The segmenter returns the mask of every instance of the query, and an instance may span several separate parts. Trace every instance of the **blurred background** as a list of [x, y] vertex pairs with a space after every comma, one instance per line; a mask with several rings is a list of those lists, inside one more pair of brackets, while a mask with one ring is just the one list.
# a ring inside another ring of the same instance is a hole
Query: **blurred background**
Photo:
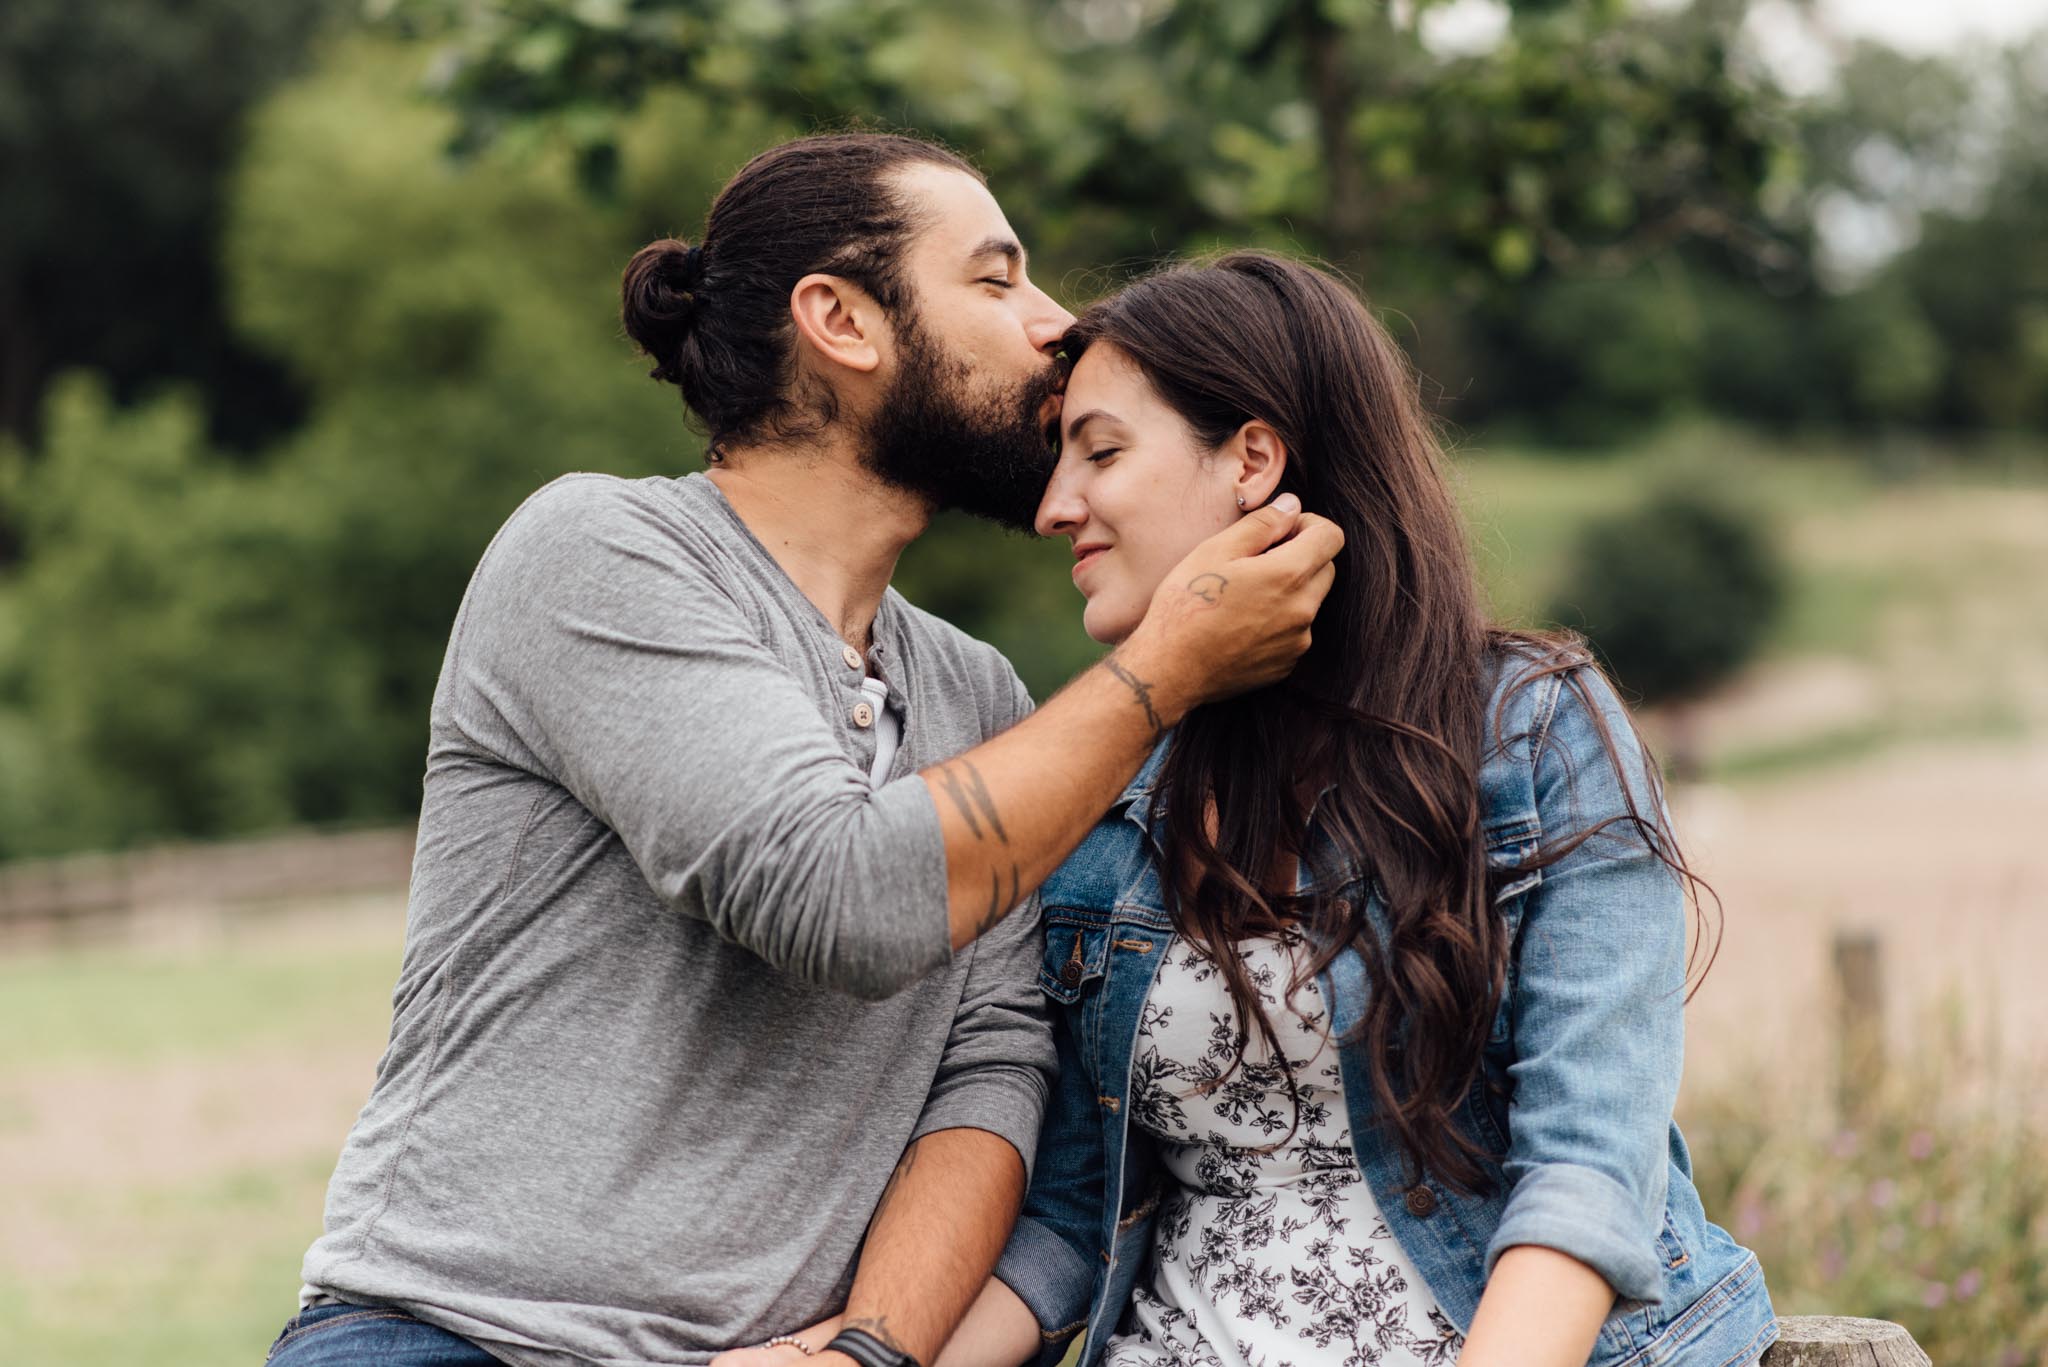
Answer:
[[[1319, 255], [1353, 276], [1425, 374], [1497, 613], [1586, 630], [1632, 696], [1671, 773], [1681, 832], [1721, 898], [1706, 911], [1683, 1108], [1710, 1214], [1761, 1253], [1780, 1311], [1896, 1318], [1943, 1364], [2048, 1364], [2048, 844], [2048, 0], [1440, 0], [102, 0], [8, 0], [0, 9], [0, 1357], [17, 1364], [254, 1363], [291, 1308], [326, 1177], [384, 1042], [431, 689], [464, 581], [492, 530], [529, 491], [565, 470], [672, 474], [701, 466], [701, 442], [616, 326], [617, 271], [643, 241], [697, 231], [711, 194], [749, 154], [789, 134], [858, 122], [936, 134], [977, 159], [1033, 253], [1034, 278], [1075, 307], [1164, 255], [1248, 243]], [[1041, 697], [1091, 658], [1062, 548], [945, 522], [904, 561], [904, 592], [1003, 648]]]

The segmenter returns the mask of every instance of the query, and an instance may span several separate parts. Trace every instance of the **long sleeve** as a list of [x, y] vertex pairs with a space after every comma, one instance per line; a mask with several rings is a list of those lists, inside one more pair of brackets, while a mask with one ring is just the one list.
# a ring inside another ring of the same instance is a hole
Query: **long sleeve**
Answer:
[[[1679, 882], [1626, 821], [1618, 821], [1543, 872], [1525, 910], [1518, 950], [1512, 1026], [1515, 1043], [1506, 1174], [1511, 1185], [1504, 1216], [1486, 1251], [1488, 1272], [1508, 1247], [1527, 1243], [1555, 1248], [1593, 1267], [1622, 1295], [1654, 1302], [1663, 1282], [1656, 1252], [1668, 1180], [1669, 1127], [1682, 1066], [1686, 936], [1684, 899]], [[1629, 795], [1645, 819], [1663, 819], [1647, 777], [1646, 761], [1617, 698], [1598, 675], [1581, 671], [1591, 707], [1566, 682], [1547, 742], [1536, 755], [1536, 795], [1546, 841], [1625, 816]], [[1618, 747], [1618, 768], [1601, 741], [1602, 727]]]
[[531, 498], [501, 530], [475, 573], [450, 648], [449, 721], [483, 751], [557, 782], [618, 836], [656, 893], [770, 964], [812, 981], [870, 999], [888, 996], [950, 961], [945, 856], [937, 815], [924, 783], [909, 779], [875, 789], [845, 754], [813, 697], [770, 650], [679, 527], [650, 496], [615, 480], [585, 476], [558, 481]]

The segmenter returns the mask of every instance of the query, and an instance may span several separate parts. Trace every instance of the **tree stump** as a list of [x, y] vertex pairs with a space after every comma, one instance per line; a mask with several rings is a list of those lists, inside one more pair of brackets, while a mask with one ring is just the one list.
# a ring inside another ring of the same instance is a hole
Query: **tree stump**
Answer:
[[1778, 1341], [1762, 1355], [1761, 1367], [1931, 1367], [1930, 1360], [1901, 1325], [1886, 1321], [1844, 1317], [1820, 1316], [1812, 1317], [1780, 1317]]

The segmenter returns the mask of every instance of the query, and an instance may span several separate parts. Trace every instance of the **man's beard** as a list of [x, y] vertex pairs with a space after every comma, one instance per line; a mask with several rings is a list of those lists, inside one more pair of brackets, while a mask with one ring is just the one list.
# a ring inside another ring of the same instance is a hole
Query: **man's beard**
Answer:
[[1042, 419], [1047, 399], [1058, 390], [1058, 375], [1049, 361], [1045, 373], [983, 399], [968, 393], [969, 367], [944, 354], [915, 316], [907, 316], [899, 332], [901, 365], [866, 433], [863, 458], [870, 471], [894, 486], [926, 496], [940, 509], [958, 509], [1017, 531], [1029, 531], [1057, 460]]

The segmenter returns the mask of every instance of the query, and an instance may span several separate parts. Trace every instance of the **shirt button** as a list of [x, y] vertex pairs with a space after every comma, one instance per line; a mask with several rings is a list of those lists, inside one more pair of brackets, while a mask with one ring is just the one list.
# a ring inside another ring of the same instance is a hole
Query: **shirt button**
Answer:
[[860, 652], [850, 645], [845, 645], [842, 651], [842, 657], [848, 668], [859, 669], [864, 669], [864, 661]]
[[866, 701], [861, 701], [852, 708], [851, 719], [857, 727], [865, 729], [873, 725], [875, 718], [873, 707]]
[[1435, 1194], [1428, 1186], [1418, 1185], [1405, 1192], [1405, 1205], [1410, 1213], [1420, 1218], [1426, 1218], [1435, 1212], [1438, 1202]]

